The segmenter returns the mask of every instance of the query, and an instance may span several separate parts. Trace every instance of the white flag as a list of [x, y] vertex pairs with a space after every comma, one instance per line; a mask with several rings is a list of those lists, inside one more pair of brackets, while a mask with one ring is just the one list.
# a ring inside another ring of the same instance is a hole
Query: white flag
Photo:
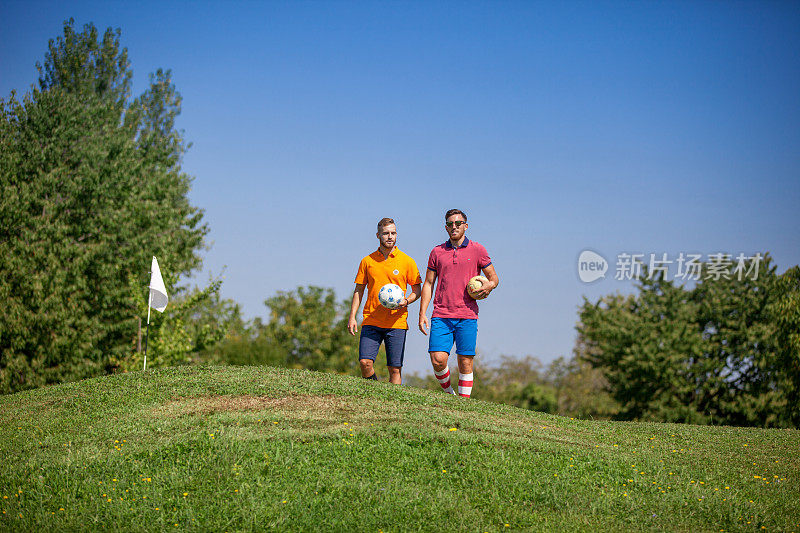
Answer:
[[156, 257], [153, 256], [151, 271], [151, 278], [149, 287], [150, 291], [150, 306], [158, 311], [163, 313], [168, 303], [168, 295], [160, 270]]

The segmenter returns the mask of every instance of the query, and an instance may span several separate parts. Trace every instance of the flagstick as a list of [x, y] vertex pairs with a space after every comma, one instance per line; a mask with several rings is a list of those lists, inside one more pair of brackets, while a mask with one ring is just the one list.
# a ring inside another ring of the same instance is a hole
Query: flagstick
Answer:
[[144, 359], [143, 372], [146, 371], [146, 359], [148, 339], [149, 333], [150, 311], [150, 306], [152, 302], [152, 291], [148, 290], [149, 294], [148, 305], [148, 312], [146, 330], [145, 340], [144, 347]]

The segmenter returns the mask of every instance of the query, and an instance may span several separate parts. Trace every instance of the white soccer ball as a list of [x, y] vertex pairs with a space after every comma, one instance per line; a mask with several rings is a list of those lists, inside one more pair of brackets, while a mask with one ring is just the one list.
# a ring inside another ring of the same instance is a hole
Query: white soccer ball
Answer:
[[399, 307], [399, 303], [404, 297], [404, 291], [396, 284], [389, 283], [381, 287], [378, 296], [380, 304], [389, 309], [396, 309]]

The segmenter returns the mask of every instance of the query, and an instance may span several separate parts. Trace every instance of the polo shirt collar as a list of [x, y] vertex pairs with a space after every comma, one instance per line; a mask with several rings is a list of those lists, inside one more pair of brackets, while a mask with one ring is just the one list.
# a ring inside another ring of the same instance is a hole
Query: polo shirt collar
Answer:
[[[394, 258], [397, 254], [399, 251], [399, 249], [396, 245], [393, 250], [390, 253], [388, 257]], [[381, 251], [380, 246], [376, 251], [376, 253], [380, 254], [381, 256], [383, 255]]]
[[[469, 242], [470, 242], [468, 238], [465, 235], [464, 240], [459, 248], [463, 248], [468, 246]], [[445, 248], [453, 249], [454, 248], [450, 240], [448, 239], [445, 243]]]

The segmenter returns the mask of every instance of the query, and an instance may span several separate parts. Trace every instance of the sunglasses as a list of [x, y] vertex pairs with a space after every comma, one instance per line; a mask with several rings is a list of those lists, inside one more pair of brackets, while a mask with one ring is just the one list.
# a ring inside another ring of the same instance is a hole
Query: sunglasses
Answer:
[[454, 224], [456, 228], [458, 228], [467, 222], [463, 221], [447, 221], [445, 225], [449, 228], [453, 227]]

